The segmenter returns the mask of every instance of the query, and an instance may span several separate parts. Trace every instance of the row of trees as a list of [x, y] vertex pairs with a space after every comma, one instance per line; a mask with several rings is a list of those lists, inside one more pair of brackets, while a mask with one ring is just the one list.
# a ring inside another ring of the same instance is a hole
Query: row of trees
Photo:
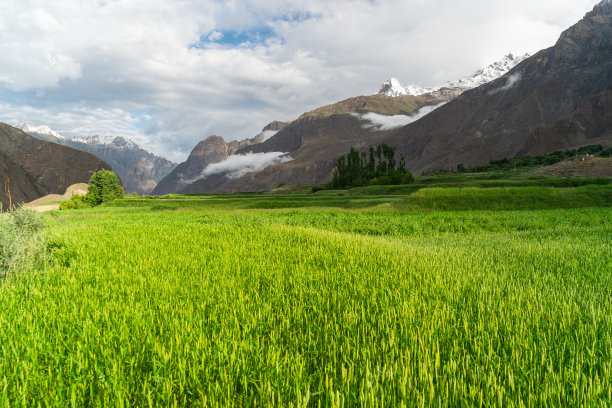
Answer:
[[342, 156], [337, 160], [335, 169], [331, 180], [328, 184], [328, 188], [342, 188], [350, 186], [380, 185], [401, 184], [412, 182], [414, 180], [411, 173], [406, 168], [404, 155], [400, 153], [399, 162], [396, 158], [396, 148], [383, 143], [375, 147], [369, 146], [369, 154], [365, 152], [360, 152], [351, 146], [350, 150], [347, 156]]

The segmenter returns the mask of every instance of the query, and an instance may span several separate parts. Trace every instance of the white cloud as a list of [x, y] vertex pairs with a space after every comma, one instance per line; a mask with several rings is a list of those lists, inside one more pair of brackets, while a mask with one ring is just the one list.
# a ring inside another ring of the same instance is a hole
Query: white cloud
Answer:
[[489, 94], [493, 94], [511, 89], [512, 88], [521, 80], [522, 76], [520, 72], [516, 72], [508, 77], [507, 78], [505, 85], [502, 86], [489, 92]]
[[[449, 0], [340, 0], [332, 2], [321, 0], [150, 0], [144, 8], [140, 0], [89, 1], [3, 0], [0, 16], [0, 96], [2, 121], [44, 123], [74, 137], [90, 134], [121, 134], [136, 137], [138, 142], [158, 154], [172, 154], [174, 159], [184, 159], [196, 143], [213, 133], [229, 140], [253, 137], [271, 120], [290, 120], [314, 108], [350, 97], [375, 92], [384, 79], [397, 75], [407, 82], [429, 86], [466, 76], [509, 52], [517, 54], [536, 51], [554, 44], [561, 31], [580, 19], [598, 0], [499, 0], [467, 0], [460, 2]], [[151, 117], [148, 124], [133, 118], [133, 111], [147, 111]], [[242, 35], [240, 44], [232, 44], [231, 39]], [[211, 42], [210, 46], [194, 47], [203, 41]]]
[[208, 36], [208, 40], [211, 41], [217, 41], [222, 39], [224, 34], [218, 31], [214, 31]]
[[197, 180], [202, 179], [215, 174], [221, 174], [231, 179], [239, 178], [250, 172], [260, 171], [269, 166], [288, 162], [293, 160], [287, 153], [279, 152], [269, 152], [265, 153], [250, 153], [233, 155], [229, 156], [223, 161], [209, 165], [202, 171], [201, 175], [193, 179], [183, 181], [183, 183], [188, 184], [192, 183]]
[[392, 115], [390, 116], [382, 115], [372, 112], [361, 114], [356, 113], [353, 115], [357, 117], [361, 120], [369, 123], [362, 124], [362, 127], [379, 131], [383, 131], [390, 130], [402, 127], [414, 122], [425, 116], [448, 102], [443, 102], [439, 104], [427, 106], [421, 108], [415, 113], [411, 115]]

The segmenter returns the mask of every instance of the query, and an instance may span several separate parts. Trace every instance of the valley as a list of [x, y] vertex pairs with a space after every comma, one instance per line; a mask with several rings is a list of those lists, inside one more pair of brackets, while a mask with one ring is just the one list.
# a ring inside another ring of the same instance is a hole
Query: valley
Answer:
[[143, 8], [130, 1], [92, 2], [67, 9], [64, 2], [28, 4], [10, 0], [1, 16], [0, 120], [0, 137], [0, 407], [610, 407], [612, 400], [612, 0], [603, 0], [586, 11], [574, 3], [494, 2], [329, 2], [281, 3], [155, 1]]

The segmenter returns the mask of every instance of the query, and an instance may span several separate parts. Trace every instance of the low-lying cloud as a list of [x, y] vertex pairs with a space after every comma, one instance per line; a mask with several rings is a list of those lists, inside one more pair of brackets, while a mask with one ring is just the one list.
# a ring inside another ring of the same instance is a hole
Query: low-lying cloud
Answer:
[[440, 107], [448, 102], [443, 102], [436, 105], [431, 105], [420, 108], [417, 112], [411, 115], [398, 115], [386, 116], [371, 112], [364, 114], [353, 114], [362, 121], [369, 122], [362, 125], [363, 128], [372, 129], [376, 131], [384, 131], [399, 128], [405, 126], [418, 120]]
[[513, 74], [508, 77], [505, 85], [501, 87], [489, 92], [490, 95], [509, 90], [510, 89], [514, 87], [521, 80], [522, 76], [520, 72], [518, 72]]
[[206, 178], [212, 175], [221, 174], [228, 178], [233, 179], [239, 178], [248, 173], [260, 171], [269, 166], [288, 162], [294, 160], [287, 153], [281, 152], [267, 152], [265, 153], [254, 153], [238, 154], [229, 156], [224, 160], [220, 162], [211, 164], [206, 167], [198, 177], [188, 180], [183, 180], [183, 183], [190, 184], [198, 180]]

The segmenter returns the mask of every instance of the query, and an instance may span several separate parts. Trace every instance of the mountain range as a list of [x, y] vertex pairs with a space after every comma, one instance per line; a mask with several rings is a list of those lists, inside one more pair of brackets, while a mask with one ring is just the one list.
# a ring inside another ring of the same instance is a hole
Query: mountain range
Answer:
[[[289, 122], [272, 121], [256, 136], [238, 141], [226, 142], [221, 136], [211, 136], [197, 144], [186, 161], [178, 165], [147, 152], [131, 141], [120, 136], [106, 137], [69, 138], [44, 126], [20, 125], [23, 130], [45, 141], [28, 138], [23, 132], [3, 124], [0, 128], [0, 176], [12, 184], [0, 186], [0, 197], [6, 205], [7, 194], [27, 200], [49, 192], [60, 192], [68, 181], [81, 182], [96, 169], [112, 167], [124, 182], [128, 191], [158, 195], [172, 193], [208, 193], [271, 190], [279, 184], [312, 184], [328, 182], [338, 158], [353, 146], [364, 152], [371, 144], [388, 143], [404, 155], [407, 168], [414, 173], [456, 168], [458, 164], [471, 166], [506, 157], [539, 154], [591, 144], [612, 146], [612, 0], [604, 0], [575, 25], [563, 32], [556, 44], [533, 55], [515, 56], [511, 54], [466, 78], [433, 89], [412, 85], [405, 87], [395, 77], [385, 82], [377, 94], [354, 97], [309, 111]], [[97, 158], [74, 153], [68, 146], [95, 154]], [[72, 170], [66, 162], [76, 160], [77, 168]], [[64, 145], [65, 151], [50, 145]]]
[[108, 163], [124, 183], [127, 192], [135, 192], [141, 194], [150, 194], [159, 181], [175, 168], [177, 164], [148, 152], [132, 141], [121, 136], [96, 136], [73, 138], [67, 137], [58, 132], [51, 130], [47, 125], [33, 126], [25, 122], [16, 126], [21, 130], [39, 139], [71, 147], [92, 154]]
[[400, 82], [397, 78], [392, 78], [382, 84], [379, 94], [395, 97], [405, 95], [409, 95], [418, 96], [430, 93], [444, 90], [448, 92], [459, 94], [468, 89], [476, 88], [500, 77], [531, 56], [528, 53], [521, 56], [515, 56], [512, 54], [508, 54], [501, 59], [476, 72], [473, 76], [450, 82], [442, 86], [431, 88], [427, 88], [417, 85], [402, 86]]
[[[262, 142], [241, 147], [232, 154], [225, 154], [225, 141], [216, 136], [201, 142], [187, 161], [176, 168], [173, 175], [163, 179], [153, 193], [162, 194], [173, 192], [202, 193], [269, 190], [280, 184], [322, 183], [329, 180], [337, 158], [347, 152], [351, 145], [363, 151], [370, 145], [385, 143], [394, 146], [405, 156], [407, 168], [415, 173], [457, 168], [458, 164], [470, 165], [483, 164], [493, 159], [541, 153], [595, 143], [612, 145], [612, 104], [612, 1], [604, 0], [575, 25], [562, 33], [556, 44], [531, 56], [516, 57], [509, 55], [466, 79], [452, 82], [438, 88], [404, 87], [396, 80], [388, 80], [377, 94], [352, 98], [308, 112], [288, 123], [277, 134]], [[238, 171], [242, 163], [247, 171]]]

